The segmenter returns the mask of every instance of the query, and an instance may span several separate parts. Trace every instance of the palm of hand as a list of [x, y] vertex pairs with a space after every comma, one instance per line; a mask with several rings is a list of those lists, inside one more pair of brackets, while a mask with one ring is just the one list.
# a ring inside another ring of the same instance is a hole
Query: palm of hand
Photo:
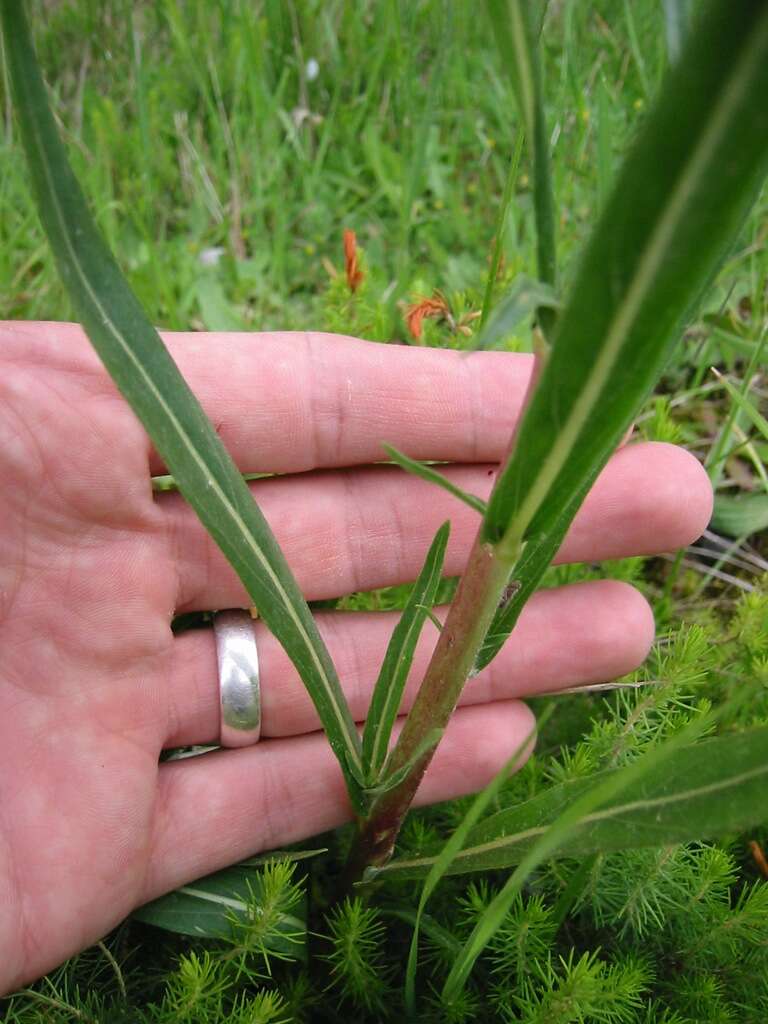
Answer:
[[[140, 903], [254, 852], [333, 827], [349, 815], [341, 777], [301, 683], [273, 639], [258, 625], [264, 739], [254, 747], [159, 765], [162, 748], [215, 741], [219, 722], [215, 654], [209, 630], [173, 638], [170, 621], [178, 611], [246, 605], [244, 590], [178, 495], [153, 496], [149, 474], [162, 470], [140, 425], [112, 385], [78, 328], [70, 325], [14, 325], [0, 331], [0, 786], [0, 993], [35, 977], [101, 936]], [[468, 363], [457, 353], [382, 346], [326, 336], [228, 336], [226, 368], [216, 368], [206, 336], [171, 337], [172, 351], [243, 472], [266, 471], [288, 474], [253, 485], [309, 600], [413, 580], [436, 526], [450, 516], [453, 528], [444, 571], [460, 573], [477, 527], [477, 515], [431, 485], [378, 465], [384, 439], [413, 455], [460, 464], [446, 469], [458, 485], [479, 494], [490, 488], [490, 465], [502, 456], [531, 370], [526, 358], [489, 353]], [[601, 581], [545, 591], [528, 604], [512, 638], [495, 662], [469, 686], [417, 798], [425, 803], [482, 787], [528, 734], [532, 718], [518, 696], [614, 677], [635, 667], [647, 652], [654, 627], [644, 599], [626, 585]], [[710, 516], [709, 482], [693, 458], [667, 445], [635, 445], [617, 454], [588, 498], [558, 556], [563, 560], [591, 560], [672, 549], [695, 538]], [[357, 720], [361, 722], [395, 616], [385, 613], [328, 613], [317, 616]], [[430, 637], [418, 647], [404, 704], [409, 704], [429, 656]]]
[[2, 596], [0, 642], [3, 651], [0, 726], [2, 827], [0, 831], [0, 948], [11, 950], [10, 978], [47, 968], [69, 950], [78, 949], [128, 913], [153, 885], [149, 876], [157, 795], [158, 757], [168, 731], [167, 704], [162, 695], [173, 644], [170, 626], [175, 600], [174, 567], [161, 516], [152, 499], [146, 438], [127, 406], [118, 399], [93, 358], [91, 374], [80, 372], [87, 353], [80, 351], [77, 372], [67, 372], [65, 352], [51, 362], [24, 357], [5, 365], [0, 386], [0, 476], [5, 484], [0, 499]]

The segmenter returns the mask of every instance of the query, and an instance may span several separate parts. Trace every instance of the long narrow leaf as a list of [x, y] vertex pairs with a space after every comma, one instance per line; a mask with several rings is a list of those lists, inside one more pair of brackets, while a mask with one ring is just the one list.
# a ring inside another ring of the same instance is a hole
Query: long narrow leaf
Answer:
[[[627, 786], [619, 796], [584, 817], [568, 839], [567, 856], [581, 857], [595, 853], [678, 843], [741, 830], [768, 820], [768, 804], [764, 798], [768, 777], [768, 726], [707, 740], [677, 751], [670, 759], [653, 766], [646, 776]], [[613, 769], [597, 775], [560, 784], [519, 805], [492, 815], [470, 831], [464, 846], [445, 873], [454, 874], [500, 869], [518, 864], [558, 817], [597, 785], [618, 777], [624, 769]], [[395, 880], [428, 876], [438, 861], [437, 856], [394, 861], [378, 873], [376, 878]]]
[[434, 467], [411, 458], [385, 442], [383, 446], [392, 461], [408, 472], [428, 482], [436, 484], [478, 512], [484, 514], [486, 510], [486, 502], [476, 496], [464, 491], [449, 480]]
[[[415, 1007], [415, 985], [420, 925], [427, 901], [461, 849], [472, 829], [520, 761], [526, 750], [535, 741], [535, 728], [523, 741], [489, 784], [475, 797], [459, 825], [434, 861], [424, 883], [418, 905], [406, 971], [405, 999], [408, 1012], [413, 1014]], [[540, 730], [554, 709], [550, 707], [540, 718], [538, 725]]]
[[426, 556], [424, 564], [390, 640], [374, 690], [365, 726], [363, 740], [363, 761], [367, 775], [373, 781], [377, 781], [386, 759], [393, 726], [400, 706], [407, 677], [412, 663], [416, 645], [429, 610], [434, 603], [441, 576], [451, 523], [445, 522], [438, 530]]
[[498, 607], [484, 640], [477, 654], [472, 674], [476, 675], [491, 662], [501, 649], [512, 631], [526, 603], [537, 587], [543, 575], [561, 544], [576, 513], [594, 482], [594, 478], [589, 478], [582, 488], [565, 508], [556, 522], [547, 532], [529, 540], [514, 570], [515, 586], [509, 600]]
[[2, 0], [4, 38], [19, 120], [40, 215], [68, 293], [90, 339], [118, 387], [139, 417], [180, 489], [233, 566], [266, 623], [294, 662], [315, 704], [331, 744], [343, 767], [353, 800], [359, 803], [359, 785], [362, 781], [360, 741], [333, 666], [306, 603], [282, 553], [239, 472], [128, 285], [110, 251], [94, 225], [84, 197], [70, 167], [52, 118], [21, 2]]
[[514, 456], [497, 482], [484, 525], [484, 539], [516, 546], [522, 537], [547, 532], [583, 481], [603, 465], [665, 364], [671, 344], [735, 236], [765, 175], [768, 151], [768, 6], [761, 0], [718, 0], [700, 21], [624, 165], [577, 274], [554, 337], [551, 355], [519, 431]]
[[[234, 936], [238, 923], [247, 924], [258, 907], [264, 895], [264, 877], [261, 872], [240, 864], [200, 879], [144, 905], [132, 914], [133, 918], [166, 930], [199, 938], [221, 939]], [[281, 914], [272, 934], [267, 937], [266, 948], [271, 952], [298, 958], [304, 958], [306, 937], [306, 899], [296, 908], [297, 914]]]
[[[643, 786], [652, 777], [657, 783], [679, 785], [680, 779], [671, 764], [695, 735], [699, 735], [714, 716], [702, 716], [687, 724], [682, 731], [629, 766], [611, 773], [606, 773], [585, 793], [570, 803], [525, 854], [514, 872], [483, 913], [454, 963], [444, 986], [443, 997], [448, 1003], [460, 993], [477, 958], [501, 925], [517, 893], [535, 868], [567, 843], [570, 852], [572, 839], [582, 830], [585, 820], [593, 829], [611, 813], [605, 809], [613, 802], [623, 798], [624, 814], [651, 812], [657, 824], [672, 809], [671, 816], [677, 820], [706, 819], [704, 829], [711, 829], [714, 816], [720, 813], [719, 826], [728, 830], [738, 820], [759, 821], [767, 812], [764, 803], [755, 807], [768, 775], [766, 753], [768, 737], [766, 729], [727, 738], [736, 742], [727, 761], [712, 760], [714, 751], [710, 750], [709, 773], [701, 775], [702, 761], [698, 759], [693, 772], [687, 776], [687, 791], [682, 795], [679, 789], [658, 793]], [[642, 824], [650, 830], [648, 816]], [[661, 830], [657, 825], [656, 834], [658, 843]], [[742, 816], [733, 813], [736, 805]], [[629, 792], [635, 799], [626, 799]]]

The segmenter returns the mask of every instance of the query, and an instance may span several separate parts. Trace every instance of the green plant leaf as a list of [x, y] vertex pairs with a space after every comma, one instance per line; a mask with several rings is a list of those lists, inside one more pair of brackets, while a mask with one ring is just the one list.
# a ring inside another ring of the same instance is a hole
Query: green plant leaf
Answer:
[[551, 286], [521, 274], [516, 277], [509, 289], [497, 306], [487, 325], [481, 328], [466, 347], [470, 350], [492, 349], [507, 340], [519, 323], [543, 308], [554, 310], [558, 309], [560, 305], [554, 290]]
[[[568, 838], [567, 856], [580, 857], [595, 853], [673, 844], [741, 830], [768, 820], [768, 806], [764, 797], [768, 776], [768, 726], [740, 733], [708, 739], [682, 749], [650, 768], [642, 778], [627, 785], [615, 800], [610, 800], [582, 819]], [[565, 810], [603, 783], [609, 784], [628, 769], [622, 767], [555, 786], [520, 805], [496, 813], [471, 830], [464, 845], [445, 873], [452, 874], [501, 869], [518, 864]], [[376, 878], [395, 880], [428, 876], [438, 861], [437, 856], [395, 861], [378, 871]]]
[[768, 494], [746, 494], [740, 496], [716, 495], [711, 523], [713, 529], [730, 537], [746, 537], [768, 529]]
[[450, 532], [450, 522], [445, 522], [438, 530], [426, 556], [424, 564], [390, 640], [373, 693], [366, 721], [363, 738], [363, 761], [367, 775], [373, 783], [385, 781], [380, 773], [387, 757], [390, 738], [418, 640], [427, 616], [427, 611], [434, 603], [441, 577], [445, 553]]
[[398, 769], [390, 773], [386, 764], [380, 773], [380, 782], [365, 788], [365, 794], [370, 798], [377, 798], [398, 786], [407, 776], [422, 756], [429, 750], [436, 747], [442, 737], [444, 730], [438, 727], [428, 732], [409, 760]]
[[582, 483], [604, 464], [662, 369], [674, 339], [736, 235], [765, 175], [768, 149], [768, 6], [757, 0], [717, 0], [699, 21], [678, 64], [670, 71], [660, 97], [627, 158], [579, 268], [553, 339], [552, 351], [522, 423], [513, 456], [497, 482], [484, 523], [483, 539], [515, 550], [521, 541], [549, 531]]
[[[197, 880], [139, 908], [132, 915], [135, 919], [173, 932], [191, 936], [218, 939], [235, 937], [237, 922], [247, 923], [253, 911], [258, 911], [260, 898], [264, 895], [263, 874], [251, 867], [241, 864]], [[272, 952], [296, 957], [304, 957], [306, 937], [306, 901], [298, 908], [299, 914], [282, 914], [273, 933], [267, 936], [266, 946]]]
[[293, 661], [311, 696], [335, 753], [339, 759], [354, 803], [360, 808], [362, 773], [360, 741], [336, 672], [303, 596], [274, 537], [242, 477], [125, 280], [117, 264], [93, 222], [84, 197], [70, 167], [52, 118], [21, 3], [2, 0], [2, 16], [7, 60], [14, 89], [17, 112], [41, 219], [71, 301], [90, 339], [114, 381], [143, 424], [179, 488], [240, 577], [261, 616]]
[[713, 368], [715, 374], [720, 382], [739, 409], [760, 433], [768, 441], [768, 421], [751, 402], [748, 396], [749, 380], [745, 381], [742, 390], [737, 389], [728, 378]]
[[[702, 774], [702, 758], [697, 759], [692, 771], [690, 762], [681, 764], [676, 758], [693, 738], [701, 734], [718, 714], [708, 714], [694, 719], [669, 740], [618, 771], [601, 773], [594, 785], [570, 802], [523, 856], [516, 869], [482, 914], [451, 969], [443, 989], [443, 998], [449, 1003], [460, 993], [477, 958], [501, 925], [517, 893], [535, 868], [567, 843], [569, 854], [573, 853], [572, 840], [579, 835], [585, 824], [592, 833], [609, 817], [618, 804], [626, 815], [647, 813], [642, 823], [633, 822], [630, 831], [636, 836], [656, 832], [656, 843], [662, 843], [660, 822], [671, 817], [679, 829], [697, 819], [704, 829], [742, 827], [749, 822], [760, 821], [768, 812], [764, 803], [758, 803], [768, 775], [768, 728], [727, 738], [733, 743], [727, 753], [722, 749], [708, 751], [709, 773]], [[686, 773], [685, 789], [681, 792], [679, 771]], [[610, 842], [610, 828], [605, 828], [604, 844]], [[650, 777], [656, 788], [646, 786]], [[740, 695], [731, 704], [739, 703]]]
[[[551, 175], [548, 132], [544, 110], [542, 76], [539, 55], [539, 25], [535, 11], [528, 0], [487, 0], [488, 10], [504, 68], [509, 74], [533, 153], [534, 209], [536, 224], [538, 275], [542, 282], [551, 286], [556, 284], [555, 206]], [[545, 334], [549, 335], [555, 324], [551, 305], [545, 304], [540, 310], [540, 318]]]
[[483, 515], [486, 510], [486, 503], [481, 499], [463, 490], [454, 484], [432, 466], [412, 459], [392, 446], [386, 443], [382, 445], [392, 461], [405, 470], [429, 482], [436, 484]]

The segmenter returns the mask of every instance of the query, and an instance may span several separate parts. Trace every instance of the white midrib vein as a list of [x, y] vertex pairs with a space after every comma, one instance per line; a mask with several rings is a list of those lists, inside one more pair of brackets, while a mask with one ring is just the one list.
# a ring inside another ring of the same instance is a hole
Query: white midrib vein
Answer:
[[325, 696], [346, 739], [346, 749], [357, 768], [361, 769], [358, 734], [352, 735], [339, 706], [331, 683], [303, 624], [278, 577], [244, 521], [211, 474], [170, 406], [166, 402], [154, 382], [123, 337], [93, 290], [70, 240], [67, 224], [52, 178], [50, 169], [40, 137], [36, 120], [30, 118], [41, 165], [45, 175], [48, 190], [71, 261], [81, 283], [101, 318], [104, 326], [111, 334], [138, 373], [204, 476], [211, 490], [245, 539], [251, 551], [272, 583], [304, 643], [324, 687]]
[[[232, 908], [246, 914], [251, 908], [250, 904], [234, 897], [228, 897], [221, 894], [209, 892], [190, 886], [183, 886], [175, 891], [201, 900]], [[305, 924], [298, 918], [292, 915], [280, 914], [280, 921], [304, 928]], [[257, 912], [262, 912], [260, 908], [256, 907]]]
[[728, 125], [731, 112], [743, 97], [755, 63], [765, 44], [765, 36], [768, 32], [768, 14], [765, 14], [758, 30], [750, 35], [750, 41], [732, 78], [714, 108], [708, 125], [686, 164], [641, 258], [625, 298], [609, 326], [604, 344], [594, 365], [593, 370], [558, 436], [558, 440], [545, 458], [526, 499], [518, 511], [511, 526], [516, 536], [527, 527], [563, 466], [619, 357], [637, 314], [663, 260], [664, 255], [691, 195], [708, 168], [712, 154], [719, 144]]
[[[653, 810], [687, 800], [700, 798], [738, 785], [743, 782], [768, 774], [768, 763], [738, 775], [719, 780], [711, 784], [667, 796], [635, 801], [588, 814], [578, 822], [578, 827], [639, 811]], [[553, 825], [549, 824], [528, 829], [509, 836], [503, 836], [483, 844], [465, 848], [456, 855], [456, 861], [513, 846], [546, 833]], [[436, 857], [398, 861], [392, 864], [392, 871], [404, 870], [410, 867], [425, 867], [437, 861]], [[381, 873], [388, 873], [385, 867]]]
[[[371, 748], [371, 767], [377, 774], [377, 781], [381, 782], [381, 770], [385, 757], [389, 735], [385, 725], [392, 705], [396, 697], [394, 688], [390, 686], [386, 693], [385, 700], [381, 715], [377, 723]], [[404, 654], [411, 637], [415, 631], [419, 631], [426, 615], [419, 616], [418, 611], [411, 622], [403, 639], [396, 663], [389, 678], [393, 679], [397, 676], [399, 667], [403, 664]], [[440, 571], [442, 564], [439, 559], [425, 584], [423, 594], [429, 593], [434, 581], [435, 570]], [[398, 694], [398, 705], [403, 694]]]

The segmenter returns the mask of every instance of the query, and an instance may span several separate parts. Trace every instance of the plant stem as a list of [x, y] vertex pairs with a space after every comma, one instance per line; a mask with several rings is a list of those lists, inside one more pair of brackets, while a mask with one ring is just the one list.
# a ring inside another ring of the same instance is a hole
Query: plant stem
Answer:
[[437, 746], [438, 740], [419, 755], [426, 736], [437, 729], [442, 734], [454, 710], [489, 626], [504, 594], [516, 558], [514, 553], [501, 555], [498, 546], [481, 541], [478, 533], [465, 573], [461, 579], [423, 682], [399, 738], [386, 766], [386, 775], [391, 775], [410, 763], [411, 769], [401, 783], [386, 792], [374, 803], [370, 815], [360, 823], [360, 831], [346, 868], [345, 881], [349, 885], [361, 877], [366, 868], [381, 866], [389, 860], [403, 820]]

